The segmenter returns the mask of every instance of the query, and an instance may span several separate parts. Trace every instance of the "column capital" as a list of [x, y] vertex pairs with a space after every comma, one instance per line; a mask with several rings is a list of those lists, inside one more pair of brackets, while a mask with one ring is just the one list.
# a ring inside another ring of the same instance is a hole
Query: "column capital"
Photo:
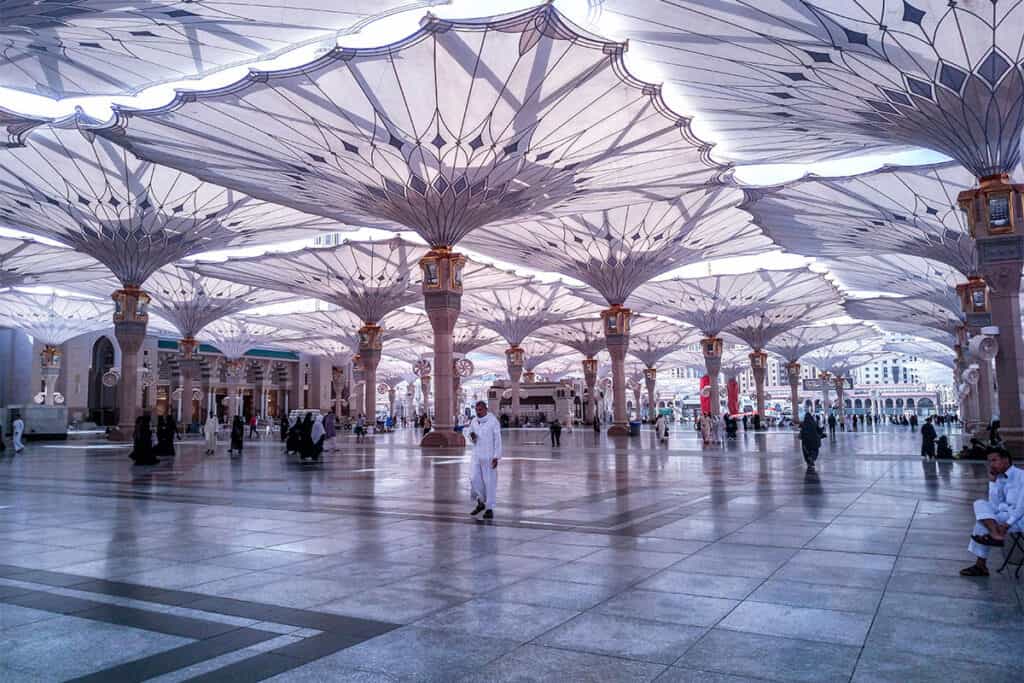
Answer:
[[147, 307], [150, 301], [149, 295], [138, 287], [134, 286], [127, 286], [117, 290], [110, 296], [115, 303], [113, 318], [115, 323], [124, 322], [133, 322], [145, 325], [148, 321]]
[[614, 304], [608, 308], [602, 311], [600, 315], [604, 323], [603, 328], [607, 346], [611, 352], [613, 346], [619, 346], [628, 345], [628, 338], [631, 318], [632, 314], [631, 310], [620, 304]]
[[701, 351], [705, 359], [716, 358], [721, 358], [723, 351], [723, 343], [722, 339], [716, 336], [709, 336], [701, 339]]

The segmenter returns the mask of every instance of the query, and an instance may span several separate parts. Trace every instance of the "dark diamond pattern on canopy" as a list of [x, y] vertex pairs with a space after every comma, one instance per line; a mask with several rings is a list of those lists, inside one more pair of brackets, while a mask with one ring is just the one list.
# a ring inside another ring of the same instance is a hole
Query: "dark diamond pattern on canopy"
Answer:
[[734, 161], [814, 161], [903, 146], [931, 148], [958, 160], [976, 176], [1010, 171], [1018, 162], [1021, 127], [1024, 122], [1024, 4], [1013, 2], [931, 0], [835, 2], [831, 0], [621, 0], [591, 0], [591, 19], [599, 26], [617, 28], [639, 58], [653, 62], [671, 85], [722, 142], [716, 152]]
[[623, 66], [624, 46], [581, 32], [547, 4], [524, 13], [480, 20], [447, 21], [432, 17], [411, 37], [380, 49], [335, 49], [303, 67], [275, 72], [255, 72], [231, 86], [209, 92], [181, 93], [168, 106], [150, 110], [120, 110], [117, 126], [99, 131], [143, 157], [262, 198], [346, 222], [369, 226], [403, 226], [419, 233], [431, 246], [453, 246], [479, 226], [547, 211], [559, 215], [574, 214], [644, 198], [667, 198], [718, 178], [725, 168], [709, 161], [709, 147], [691, 133], [688, 121], [665, 106], [658, 87], [634, 79]]
[[741, 199], [741, 191], [730, 187], [710, 187], [687, 192], [671, 200], [617, 206], [560, 217], [544, 212], [538, 218], [488, 226], [471, 234], [465, 242], [466, 246], [493, 256], [560, 273], [582, 281], [601, 294], [608, 304], [621, 304], [639, 286], [654, 277], [698, 260], [763, 252], [771, 247], [770, 242], [750, 220], [749, 215], [735, 208]]
[[272, 204], [200, 180], [179, 171], [140, 160], [110, 142], [76, 130], [37, 129], [23, 147], [0, 150], [0, 227], [14, 228], [61, 242], [100, 261], [125, 285], [138, 286], [162, 266], [199, 252], [303, 237], [333, 225], [331, 221]]

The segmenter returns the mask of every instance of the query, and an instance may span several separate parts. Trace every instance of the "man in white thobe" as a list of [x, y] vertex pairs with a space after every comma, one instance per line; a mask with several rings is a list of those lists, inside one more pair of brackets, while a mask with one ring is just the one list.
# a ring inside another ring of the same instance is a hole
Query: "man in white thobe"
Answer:
[[213, 413], [210, 414], [204, 426], [204, 435], [206, 443], [206, 454], [214, 454], [216, 450], [216, 443], [219, 424], [217, 419]]
[[1008, 532], [1024, 531], [1024, 469], [1013, 466], [1010, 454], [1001, 448], [991, 447], [987, 456], [989, 472], [989, 494], [987, 500], [975, 500], [974, 507], [976, 522], [968, 549], [977, 559], [975, 564], [960, 571], [962, 576], [988, 576], [987, 559], [991, 547], [1003, 547]]
[[467, 427], [473, 446], [473, 455], [471, 467], [471, 496], [478, 503], [470, 515], [474, 516], [484, 511], [483, 519], [492, 519], [496, 500], [497, 468], [502, 455], [501, 427], [497, 418], [489, 414], [486, 402], [480, 401], [475, 405], [476, 415]]
[[15, 454], [25, 449], [22, 441], [22, 437], [24, 432], [25, 426], [24, 422], [19, 415], [14, 421], [12, 425], [13, 431], [13, 443]]

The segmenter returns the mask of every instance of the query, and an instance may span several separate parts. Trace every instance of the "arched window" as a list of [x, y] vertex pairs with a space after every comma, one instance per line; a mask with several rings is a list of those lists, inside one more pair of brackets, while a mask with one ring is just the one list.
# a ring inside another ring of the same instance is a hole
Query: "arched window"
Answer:
[[118, 416], [117, 393], [116, 387], [106, 387], [102, 381], [103, 375], [114, 367], [115, 353], [113, 344], [109, 338], [101, 335], [93, 345], [91, 357], [91, 366], [89, 372], [89, 381], [88, 402], [89, 420], [101, 426], [112, 426], [117, 424]]

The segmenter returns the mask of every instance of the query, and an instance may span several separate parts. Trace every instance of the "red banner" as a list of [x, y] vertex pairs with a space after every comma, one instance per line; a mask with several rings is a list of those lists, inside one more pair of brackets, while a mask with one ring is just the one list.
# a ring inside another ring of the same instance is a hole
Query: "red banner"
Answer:
[[739, 387], [738, 382], [734, 379], [730, 379], [727, 384], [727, 400], [728, 410], [730, 415], [735, 415], [739, 413]]
[[711, 409], [710, 390], [705, 391], [705, 388], [710, 386], [710, 380], [708, 375], [703, 375], [700, 380], [700, 409], [702, 414], [709, 413]]

